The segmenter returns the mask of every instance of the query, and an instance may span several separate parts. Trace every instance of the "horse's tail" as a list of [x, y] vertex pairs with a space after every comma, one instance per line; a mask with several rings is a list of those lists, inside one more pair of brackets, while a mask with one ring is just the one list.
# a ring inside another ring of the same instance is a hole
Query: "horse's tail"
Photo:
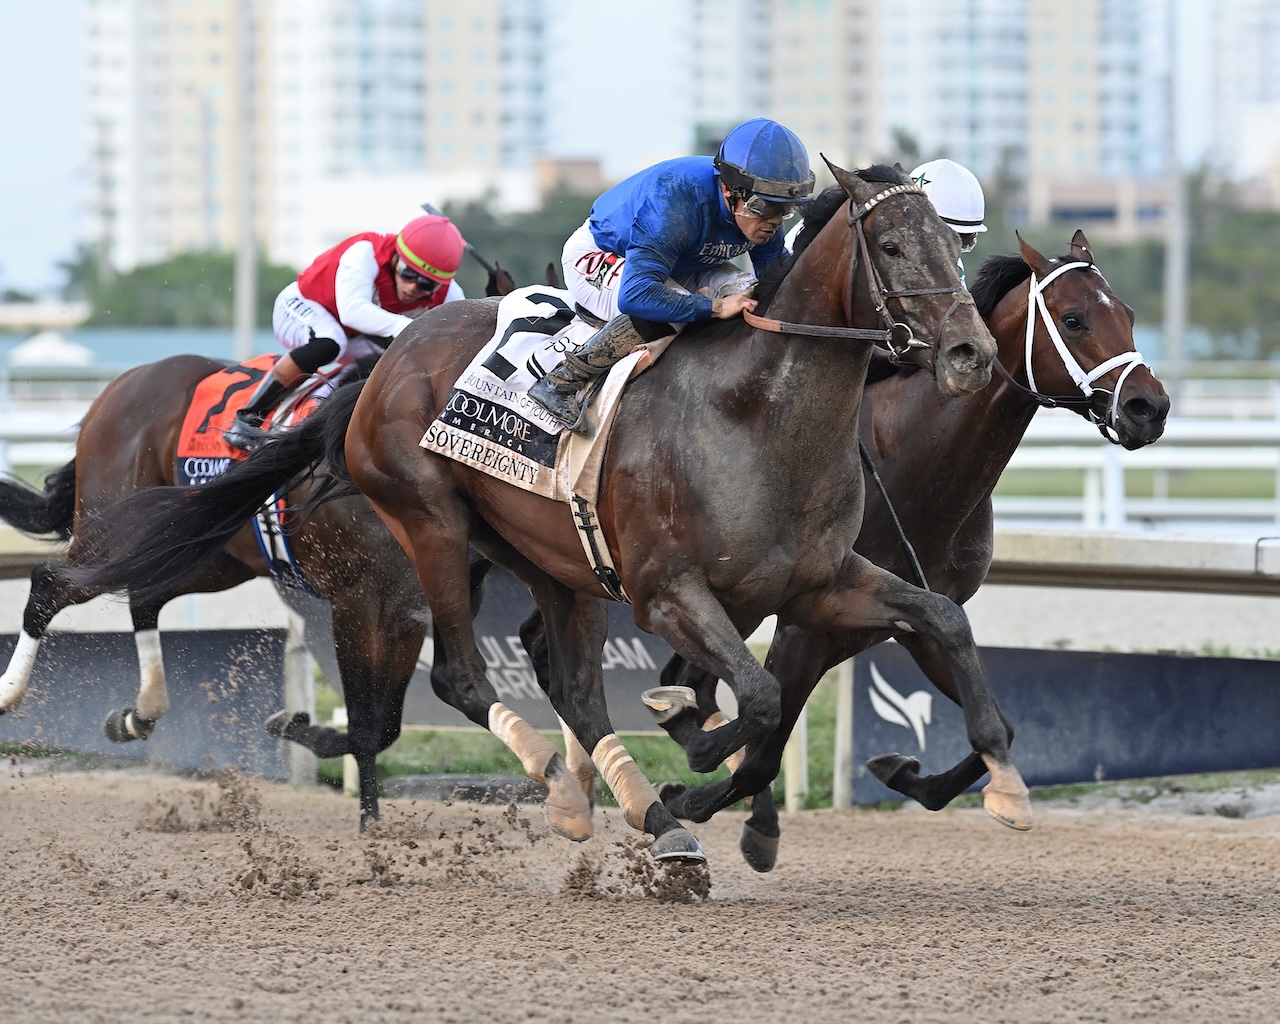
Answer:
[[[342, 387], [298, 427], [269, 438], [250, 457], [232, 466], [222, 477], [198, 487], [152, 487], [136, 493], [102, 510], [80, 531], [86, 552], [62, 570], [72, 585], [94, 594], [128, 591], [136, 601], [161, 600], [177, 584], [213, 562], [229, 542], [274, 493], [299, 485], [325, 461], [327, 449], [342, 447], [329, 439], [344, 435], [356, 402], [348, 392], [359, 389], [359, 383]], [[319, 486], [333, 497], [350, 485], [340, 464], [333, 475]]]
[[0, 480], [0, 518], [21, 532], [32, 536], [53, 537], [63, 540], [70, 539], [74, 519], [76, 490], [75, 459], [45, 476], [43, 492], [15, 479]]

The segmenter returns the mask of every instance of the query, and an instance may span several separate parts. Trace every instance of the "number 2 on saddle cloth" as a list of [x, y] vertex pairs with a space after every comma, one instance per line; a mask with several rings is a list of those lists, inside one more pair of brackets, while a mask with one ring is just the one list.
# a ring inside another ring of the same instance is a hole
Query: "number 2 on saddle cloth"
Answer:
[[[180, 486], [200, 486], [220, 476], [235, 462], [247, 458], [249, 453], [226, 443], [222, 434], [232, 423], [237, 411], [247, 404], [257, 385], [271, 369], [279, 357], [272, 354], [265, 354], [213, 373], [197, 384], [181, 428], [175, 456], [175, 481]], [[276, 494], [259, 512], [255, 524], [259, 547], [273, 574], [281, 582], [310, 590], [298, 569], [283, 528], [286, 506], [285, 495]], [[317, 408], [338, 370], [311, 376], [301, 389], [284, 398], [267, 422], [294, 426]]]

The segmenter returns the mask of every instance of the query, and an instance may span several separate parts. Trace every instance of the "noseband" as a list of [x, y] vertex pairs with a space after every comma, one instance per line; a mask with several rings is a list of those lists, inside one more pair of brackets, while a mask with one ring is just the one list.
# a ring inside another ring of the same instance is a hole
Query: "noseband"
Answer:
[[[1104, 438], [1115, 445], [1122, 442], [1108, 430], [1113, 430], [1118, 417], [1118, 399], [1127, 377], [1140, 365], [1148, 365], [1136, 349], [1109, 358], [1087, 373], [1068, 349], [1055, 322], [1049, 313], [1043, 294], [1047, 286], [1063, 274], [1074, 269], [1093, 269], [1093, 263], [1077, 261], [1056, 268], [1040, 282], [1033, 271], [1030, 277], [1024, 361], [1028, 383], [1025, 387], [1014, 379], [997, 357], [994, 363], [996, 370], [1005, 381], [1041, 406], [1069, 408], [1079, 412], [1097, 427]], [[1066, 371], [1081, 392], [1081, 396], [1050, 397], [1037, 391], [1032, 359], [1033, 340], [1037, 319], [1041, 319]], [[1112, 370], [1124, 366], [1113, 392], [1094, 387], [1092, 383]], [[1103, 398], [1101, 415], [1096, 405], [1095, 396]]]
[[[879, 273], [871, 260], [863, 222], [871, 210], [890, 197], [905, 194], [927, 194], [915, 185], [895, 185], [880, 192], [857, 208], [850, 198], [848, 205], [847, 220], [857, 243], [850, 256], [844, 299], [846, 319], [852, 320], [853, 293], [859, 263], [866, 265], [868, 289], [874, 308], [886, 325], [882, 330], [804, 324], [763, 317], [744, 311], [744, 320], [755, 328], [772, 332], [863, 341], [885, 345], [893, 362], [900, 365], [907, 360], [912, 352], [925, 349], [930, 351], [929, 368], [933, 366], [947, 318], [960, 306], [973, 301], [969, 293], [948, 287], [892, 290], [885, 288]], [[954, 294], [954, 300], [942, 316], [932, 345], [917, 338], [909, 324], [894, 319], [887, 308], [888, 300], [931, 294]]]

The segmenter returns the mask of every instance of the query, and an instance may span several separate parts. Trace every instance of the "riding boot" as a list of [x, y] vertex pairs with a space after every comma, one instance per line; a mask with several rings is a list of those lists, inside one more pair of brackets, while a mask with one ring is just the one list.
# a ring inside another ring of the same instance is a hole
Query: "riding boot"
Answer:
[[611, 320], [594, 335], [576, 349], [567, 353], [561, 362], [530, 389], [528, 396], [551, 416], [569, 430], [577, 429], [583, 417], [583, 399], [588, 388], [614, 365], [646, 340], [637, 330], [630, 316], [621, 315]]
[[224, 441], [231, 446], [251, 452], [261, 439], [260, 432], [266, 414], [272, 410], [285, 391], [287, 386], [278, 379], [272, 371], [262, 380], [246, 405], [236, 412], [233, 423], [223, 434]]

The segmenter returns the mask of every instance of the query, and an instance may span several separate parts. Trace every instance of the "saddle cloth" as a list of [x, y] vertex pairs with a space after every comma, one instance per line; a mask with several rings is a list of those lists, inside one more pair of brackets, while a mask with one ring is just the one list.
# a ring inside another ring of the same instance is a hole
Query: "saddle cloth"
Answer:
[[578, 433], [567, 431], [527, 397], [528, 389], [571, 350], [589, 338], [597, 329], [574, 316], [573, 301], [568, 292], [543, 286], [529, 286], [510, 293], [500, 301], [496, 332], [458, 379], [447, 402], [420, 442], [425, 449], [451, 458], [526, 491], [566, 503], [583, 496], [594, 506], [605, 440], [626, 381], [653, 363], [666, 344], [638, 348], [614, 366], [588, 404], [585, 427]]
[[[222, 475], [232, 462], [246, 459], [249, 453], [226, 443], [222, 435], [231, 425], [237, 411], [245, 406], [259, 383], [280, 357], [273, 354], [265, 354], [215, 372], [198, 383], [183, 421], [176, 449], [176, 479], [179, 486], [198, 486]], [[268, 417], [265, 424], [289, 425], [298, 422], [316, 408], [321, 398], [331, 390], [330, 375], [325, 374], [310, 378], [301, 388], [289, 393]]]

